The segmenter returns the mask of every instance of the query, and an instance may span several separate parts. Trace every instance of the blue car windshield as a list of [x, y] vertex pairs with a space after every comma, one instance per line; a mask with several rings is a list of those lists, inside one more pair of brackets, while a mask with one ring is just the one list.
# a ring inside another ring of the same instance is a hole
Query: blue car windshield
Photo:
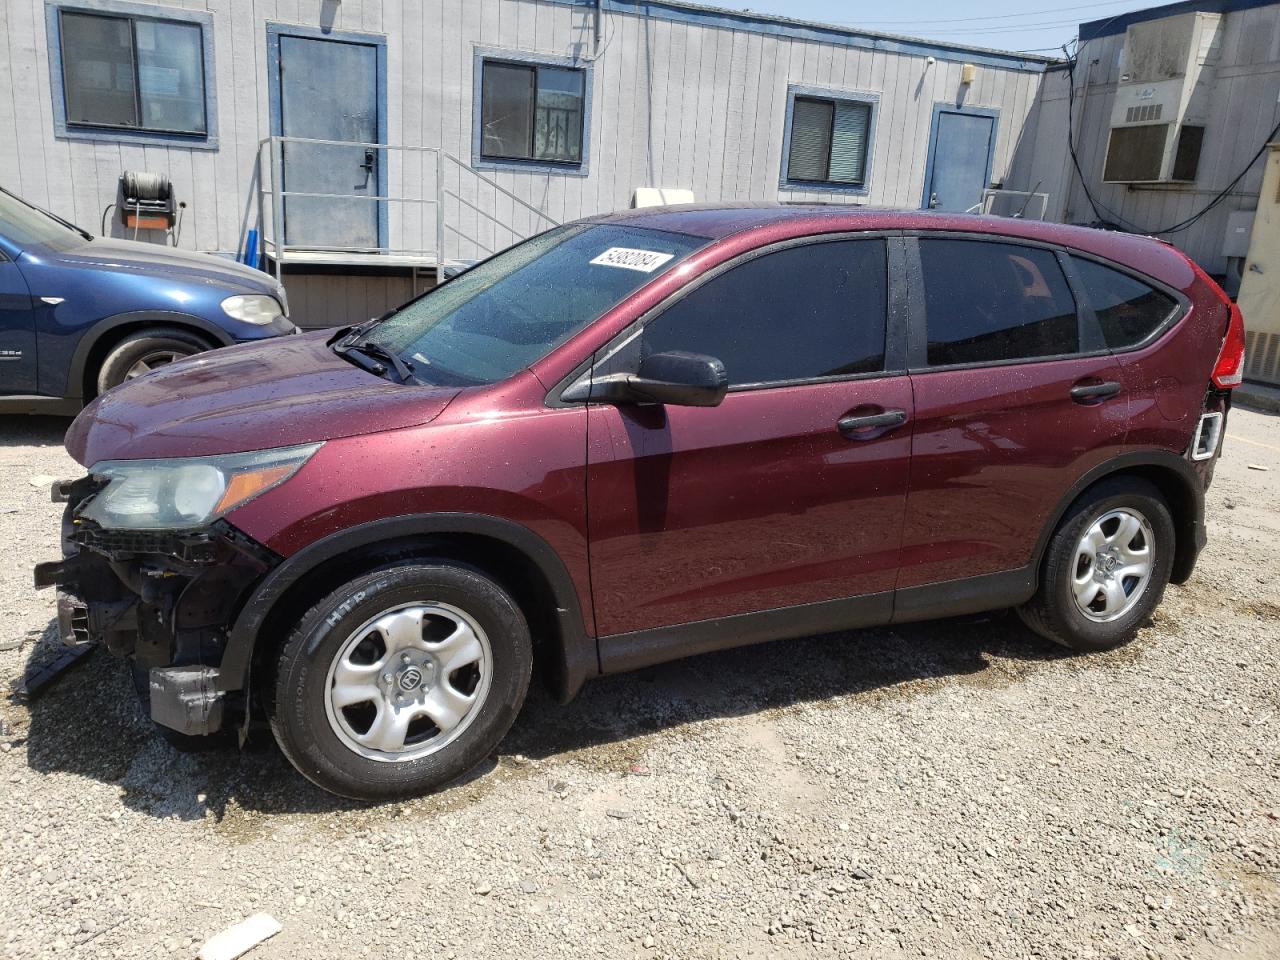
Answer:
[[669, 270], [711, 241], [705, 238], [650, 229], [608, 224], [572, 224], [548, 231], [489, 259], [409, 304], [372, 329], [365, 339], [399, 355], [412, 369], [415, 379], [433, 385], [464, 386], [493, 383], [507, 378], [542, 357], [622, 301], [628, 295]]
[[84, 243], [86, 239], [80, 234], [7, 192], [0, 190], [0, 234], [20, 248], [36, 245], [61, 250], [71, 249]]

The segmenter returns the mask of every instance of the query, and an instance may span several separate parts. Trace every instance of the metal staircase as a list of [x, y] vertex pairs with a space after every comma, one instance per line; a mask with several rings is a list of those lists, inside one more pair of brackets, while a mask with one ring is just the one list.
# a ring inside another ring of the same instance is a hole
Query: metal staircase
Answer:
[[[273, 136], [259, 142], [255, 173], [257, 247], [271, 272], [279, 276], [286, 266], [377, 267], [434, 271], [436, 280], [557, 224], [557, 220], [497, 182], [441, 148]], [[330, 193], [287, 188], [285, 154], [292, 144], [325, 147], [348, 147], [362, 150], [379, 171], [374, 189], [368, 192]], [[378, 203], [378, 236], [376, 244], [300, 242], [286, 231], [289, 201], [294, 198], [335, 204]], [[242, 252], [249, 246], [247, 217], [240, 244]]]

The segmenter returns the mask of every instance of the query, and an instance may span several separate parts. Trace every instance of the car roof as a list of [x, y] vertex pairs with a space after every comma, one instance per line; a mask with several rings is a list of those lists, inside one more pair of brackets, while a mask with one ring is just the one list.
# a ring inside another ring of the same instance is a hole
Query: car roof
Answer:
[[835, 204], [792, 204], [757, 202], [669, 206], [620, 211], [595, 217], [586, 221], [664, 230], [718, 240], [734, 237], [764, 244], [804, 236], [835, 232], [885, 230], [930, 231], [973, 233], [1056, 244], [1125, 264], [1174, 286], [1184, 286], [1188, 270], [1186, 259], [1166, 242], [1150, 237], [1025, 219], [921, 210], [906, 210]]

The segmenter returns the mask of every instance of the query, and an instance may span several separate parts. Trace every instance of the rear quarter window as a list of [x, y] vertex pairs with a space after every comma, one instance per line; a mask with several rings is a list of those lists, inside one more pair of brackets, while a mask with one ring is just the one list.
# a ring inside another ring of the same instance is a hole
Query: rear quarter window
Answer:
[[1119, 349], [1133, 346], [1149, 338], [1170, 318], [1178, 305], [1173, 298], [1135, 277], [1091, 260], [1073, 256], [1072, 262], [1086, 301], [1095, 313], [1109, 349]]

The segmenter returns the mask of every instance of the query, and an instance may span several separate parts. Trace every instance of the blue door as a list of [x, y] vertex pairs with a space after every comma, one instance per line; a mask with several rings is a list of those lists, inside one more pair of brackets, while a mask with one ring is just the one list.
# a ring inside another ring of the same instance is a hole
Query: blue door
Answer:
[[17, 265], [0, 254], [0, 394], [36, 394], [36, 379], [37, 363], [34, 318], [29, 290]]
[[371, 253], [380, 245], [380, 212], [379, 185], [383, 180], [383, 152], [369, 145], [380, 142], [379, 47], [375, 44], [279, 33], [274, 38], [278, 44], [278, 132], [284, 136], [333, 141], [329, 144], [283, 143], [283, 190], [324, 196], [285, 196], [284, 201], [284, 236], [286, 245], [315, 248], [362, 248]]
[[952, 212], [963, 212], [981, 204], [983, 190], [988, 188], [996, 135], [996, 117], [994, 112], [960, 108], [938, 107], [935, 111], [923, 205], [928, 208]]

